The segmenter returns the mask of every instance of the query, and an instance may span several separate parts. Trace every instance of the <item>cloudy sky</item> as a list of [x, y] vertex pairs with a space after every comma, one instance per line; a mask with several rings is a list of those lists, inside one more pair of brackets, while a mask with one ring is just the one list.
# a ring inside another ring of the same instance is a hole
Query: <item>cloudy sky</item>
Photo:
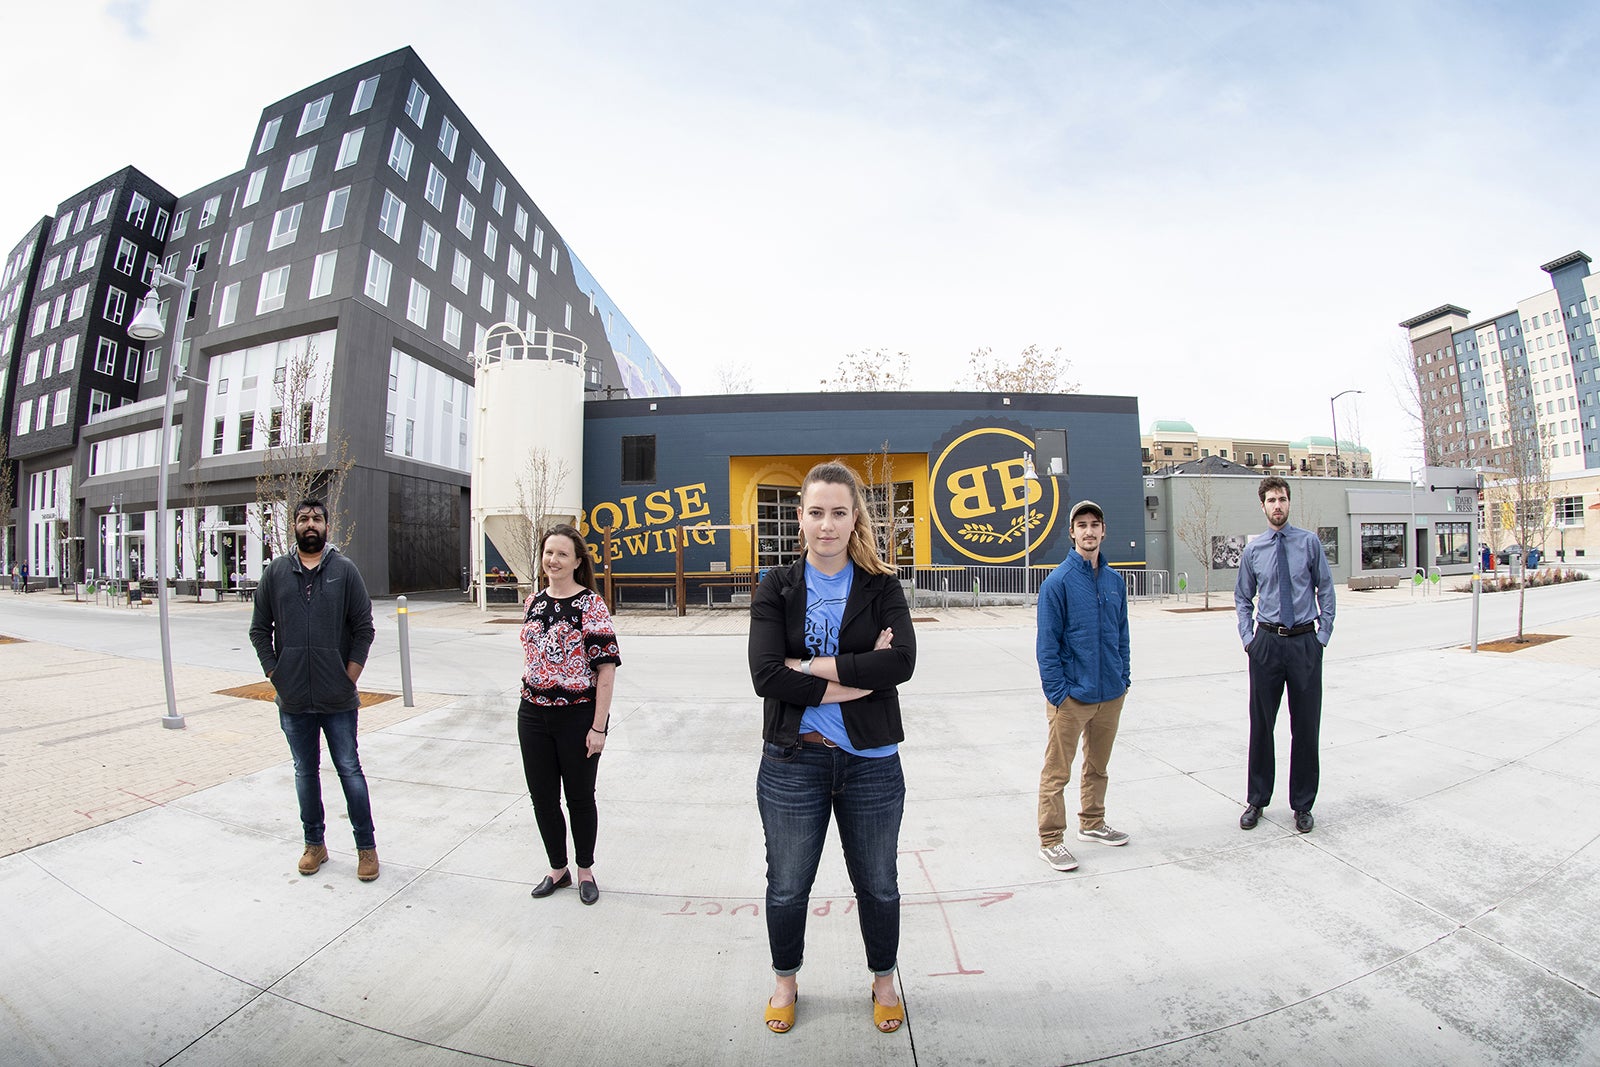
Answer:
[[65, 197], [130, 162], [178, 194], [241, 167], [263, 105], [398, 46], [412, 45], [689, 392], [716, 391], [723, 370], [746, 365], [757, 390], [811, 389], [851, 350], [885, 348], [912, 354], [915, 388], [953, 388], [973, 348], [1063, 347], [1083, 392], [1137, 395], [1142, 421], [1185, 417], [1203, 432], [1274, 438], [1330, 433], [1329, 396], [1361, 388], [1339, 402], [1341, 437], [1356, 427], [1386, 474], [1402, 476], [1415, 458], [1392, 382], [1399, 321], [1450, 301], [1486, 318], [1549, 284], [1537, 265], [1579, 248], [1600, 257], [1591, 95], [1600, 7], [1559, 0], [1531, 9], [1487, 3], [1295, 2], [785, 2], [303, 2], [243, 6], [205, 0], [60, 0], [9, 11], [0, 57], [12, 100], [0, 239], [12, 243]]

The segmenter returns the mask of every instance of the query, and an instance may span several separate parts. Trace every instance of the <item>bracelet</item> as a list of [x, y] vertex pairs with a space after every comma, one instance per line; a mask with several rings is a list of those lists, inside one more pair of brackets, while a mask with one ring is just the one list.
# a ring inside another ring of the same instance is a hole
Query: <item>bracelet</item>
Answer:
[[609, 729], [609, 721], [606, 729], [595, 728], [591, 726], [589, 732], [597, 732], [602, 734], [603, 736], [608, 735]]
[[813, 673], [812, 669], [813, 657], [809, 657], [801, 661], [800, 670], [810, 677]]

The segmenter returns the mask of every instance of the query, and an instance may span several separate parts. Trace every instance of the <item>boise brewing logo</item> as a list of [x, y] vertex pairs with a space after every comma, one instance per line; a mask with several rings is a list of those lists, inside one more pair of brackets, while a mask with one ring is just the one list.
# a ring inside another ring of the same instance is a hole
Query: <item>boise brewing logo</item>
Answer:
[[1036, 450], [1032, 438], [1013, 428], [992, 425], [959, 430], [940, 451], [930, 473], [933, 523], [947, 544], [961, 555], [982, 563], [997, 564], [1023, 560], [1027, 552], [1038, 552], [1054, 531], [1060, 503], [1054, 479], [1045, 476], [1031, 482], [1024, 477], [1023, 453]]

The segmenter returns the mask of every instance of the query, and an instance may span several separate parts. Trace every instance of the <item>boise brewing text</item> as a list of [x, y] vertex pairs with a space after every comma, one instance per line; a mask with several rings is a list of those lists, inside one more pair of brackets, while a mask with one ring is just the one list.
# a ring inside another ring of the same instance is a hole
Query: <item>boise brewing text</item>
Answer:
[[[704, 481], [650, 492], [641, 498], [637, 495], [593, 504], [578, 516], [577, 530], [586, 538], [602, 538], [606, 529], [612, 532], [610, 555], [612, 561], [627, 557], [676, 552], [679, 524], [711, 516], [711, 508], [703, 499], [708, 489]], [[689, 530], [694, 542], [703, 545], [714, 545], [716, 530]], [[591, 540], [587, 545], [592, 562], [602, 566], [601, 544]]]

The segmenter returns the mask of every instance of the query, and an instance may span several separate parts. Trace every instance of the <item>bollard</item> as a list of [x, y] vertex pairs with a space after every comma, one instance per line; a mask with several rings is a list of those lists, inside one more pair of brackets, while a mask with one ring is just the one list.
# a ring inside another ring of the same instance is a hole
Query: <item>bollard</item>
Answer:
[[979, 607], [980, 579], [975, 575], [973, 583], [974, 605], [975, 609]]
[[948, 604], [949, 582], [948, 578], [941, 578], [941, 608], [948, 609]]
[[407, 598], [403, 594], [396, 599], [403, 701], [404, 707], [414, 707], [412, 692], [409, 647], [408, 614]]
[[1480, 594], [1484, 575], [1481, 570], [1475, 569], [1472, 578], [1471, 638], [1470, 649], [1473, 654], [1478, 653], [1479, 619]]

